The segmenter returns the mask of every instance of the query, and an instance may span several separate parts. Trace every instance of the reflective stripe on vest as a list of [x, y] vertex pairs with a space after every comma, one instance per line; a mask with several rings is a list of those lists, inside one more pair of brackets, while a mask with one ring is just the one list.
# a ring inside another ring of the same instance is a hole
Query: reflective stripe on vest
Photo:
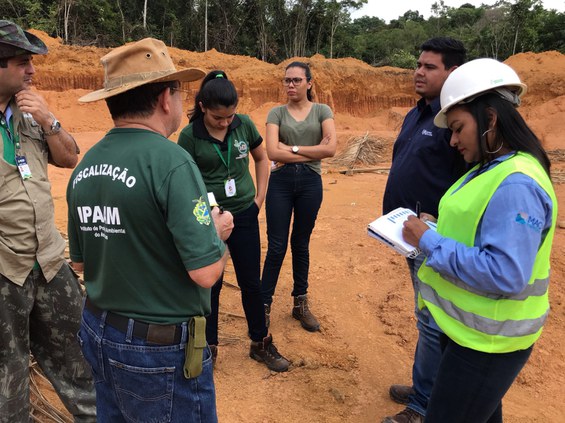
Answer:
[[550, 180], [539, 162], [528, 154], [518, 153], [484, 173], [476, 176], [459, 189], [467, 174], [454, 184], [442, 198], [439, 208], [438, 233], [469, 246], [473, 246], [478, 226], [492, 196], [504, 179], [512, 173], [520, 172], [533, 178], [546, 192], [553, 202], [552, 225], [538, 251], [527, 287], [519, 294], [508, 296], [488, 294], [469, 287], [463, 281], [444, 278], [424, 263], [417, 274], [423, 283], [420, 292], [421, 298], [432, 314], [438, 325], [449, 337], [462, 346], [485, 352], [496, 353], [509, 352], [527, 348], [533, 344], [540, 335], [549, 311], [548, 290], [551, 247], [557, 218], [557, 201]]

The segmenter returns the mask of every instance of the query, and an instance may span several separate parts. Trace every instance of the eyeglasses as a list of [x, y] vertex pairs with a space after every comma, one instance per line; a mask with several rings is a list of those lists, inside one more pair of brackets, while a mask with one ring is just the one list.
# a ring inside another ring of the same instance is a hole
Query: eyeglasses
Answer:
[[284, 86], [289, 86], [291, 83], [296, 87], [300, 85], [301, 85], [302, 81], [308, 78], [294, 77], [296, 78], [284, 78], [283, 77], [282, 82]]
[[176, 91], [183, 93], [185, 93], [183, 100], [188, 100], [190, 95], [193, 93], [190, 90], [182, 89], [179, 87], [170, 87], [170, 90], [172, 94]]

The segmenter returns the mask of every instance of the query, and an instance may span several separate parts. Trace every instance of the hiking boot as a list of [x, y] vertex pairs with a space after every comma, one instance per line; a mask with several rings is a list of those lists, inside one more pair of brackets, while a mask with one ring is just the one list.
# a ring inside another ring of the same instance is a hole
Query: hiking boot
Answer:
[[402, 411], [396, 415], [387, 417], [381, 421], [383, 423], [424, 423], [424, 416], [411, 409], [407, 408]]
[[292, 315], [295, 319], [299, 320], [303, 328], [311, 332], [319, 331], [320, 324], [316, 318], [309, 309], [308, 304], [307, 294], [303, 295], [295, 296], [294, 299], [294, 306], [292, 311]]
[[277, 372], [284, 372], [288, 370], [290, 362], [280, 354], [272, 341], [272, 336], [270, 335], [258, 342], [251, 341], [249, 356], [253, 359], [259, 362], [263, 362], [271, 370]]
[[210, 350], [212, 359], [213, 366], [214, 368], [216, 363], [218, 352], [218, 346], [216, 345], [209, 345]]
[[267, 304], [264, 304], [265, 320], [265, 324], [266, 328], [269, 328], [270, 324], [270, 319], [271, 305]]
[[414, 390], [411, 386], [403, 385], [391, 385], [389, 389], [389, 394], [392, 400], [400, 404], [407, 405], [409, 402], [409, 396], [415, 394]]

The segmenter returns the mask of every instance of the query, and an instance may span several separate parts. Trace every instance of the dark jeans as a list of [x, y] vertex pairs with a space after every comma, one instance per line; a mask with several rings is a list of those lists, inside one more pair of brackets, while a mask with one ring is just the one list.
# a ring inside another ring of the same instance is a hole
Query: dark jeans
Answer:
[[[250, 207], [234, 216], [234, 228], [226, 243], [229, 249], [238, 284], [241, 290], [243, 308], [247, 320], [249, 337], [254, 341], [262, 341], [267, 335], [263, 302], [261, 296], [260, 265], [261, 250], [258, 217], [259, 210], [254, 201]], [[222, 288], [223, 274], [211, 289], [211, 314], [207, 316], [206, 331], [207, 342], [211, 345], [218, 345], [218, 316], [220, 292]]]
[[529, 358], [533, 347], [509, 353], [494, 354], [481, 352], [460, 346], [443, 334], [440, 337], [442, 349], [442, 358], [428, 405], [425, 423], [502, 423], [502, 399]]
[[263, 303], [271, 305], [283, 261], [287, 250], [291, 218], [294, 214], [292, 233], [290, 237], [292, 257], [293, 278], [294, 284], [292, 296], [307, 294], [308, 284], [309, 262], [309, 243], [323, 196], [321, 176], [303, 164], [287, 164], [277, 171], [271, 174], [266, 198], [266, 212], [268, 243], [268, 247], [262, 275], [262, 283]]
[[414, 361], [412, 369], [412, 381], [414, 392], [409, 398], [408, 408], [413, 410], [426, 417], [427, 404], [429, 400], [442, 355], [440, 343], [440, 337], [442, 332], [437, 325], [427, 307], [420, 309], [418, 306], [418, 296], [422, 282], [418, 278], [417, 274], [425, 258], [424, 254], [421, 254], [413, 259], [406, 258], [408, 265], [414, 290], [415, 315], [417, 324], [418, 334], [418, 339], [414, 356]]

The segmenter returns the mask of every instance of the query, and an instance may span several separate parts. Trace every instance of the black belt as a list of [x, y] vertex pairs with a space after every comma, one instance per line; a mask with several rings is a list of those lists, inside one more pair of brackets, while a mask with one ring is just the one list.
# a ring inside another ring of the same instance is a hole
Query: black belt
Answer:
[[[142, 339], [154, 344], [167, 345], [180, 344], [182, 337], [182, 325], [164, 325], [150, 324], [134, 320], [132, 336]], [[105, 322], [116, 329], [124, 333], [128, 332], [129, 318], [109, 311], [107, 313]], [[85, 308], [97, 318], [101, 318], [104, 311], [92, 303], [87, 296], [85, 303]]]

